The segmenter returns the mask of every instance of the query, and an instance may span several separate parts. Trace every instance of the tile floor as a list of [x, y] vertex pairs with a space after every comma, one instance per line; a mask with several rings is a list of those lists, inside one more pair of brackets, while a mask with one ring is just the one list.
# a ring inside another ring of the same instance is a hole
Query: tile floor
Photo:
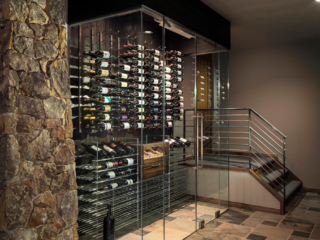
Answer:
[[[216, 205], [208, 203], [198, 202], [198, 220], [203, 219], [206, 223], [206, 227], [190, 235], [195, 227], [194, 221], [195, 213], [194, 205], [189, 205], [169, 215], [165, 220], [165, 228], [166, 240], [242, 240], [246, 239], [257, 240], [291, 240], [320, 239], [320, 194], [312, 193], [299, 193], [290, 203], [286, 209], [287, 213], [284, 215], [279, 215], [235, 208], [231, 208], [223, 214], [220, 218], [214, 219], [215, 213], [218, 209]], [[144, 240], [163, 240], [163, 220], [159, 220], [149, 225], [144, 228]], [[118, 239], [119, 240], [137, 240], [141, 239], [141, 230], [137, 230]]]

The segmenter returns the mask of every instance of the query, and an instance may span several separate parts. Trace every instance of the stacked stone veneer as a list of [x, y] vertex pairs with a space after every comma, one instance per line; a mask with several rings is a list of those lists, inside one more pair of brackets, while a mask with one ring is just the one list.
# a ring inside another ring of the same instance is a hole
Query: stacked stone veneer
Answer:
[[77, 221], [78, 213], [74, 155], [75, 150], [72, 138], [73, 128], [71, 118], [71, 109], [66, 40], [66, 17], [65, 0], [0, 0], [0, 149], [0, 240], [12, 239], [20, 240], [78, 239], [77, 228]]

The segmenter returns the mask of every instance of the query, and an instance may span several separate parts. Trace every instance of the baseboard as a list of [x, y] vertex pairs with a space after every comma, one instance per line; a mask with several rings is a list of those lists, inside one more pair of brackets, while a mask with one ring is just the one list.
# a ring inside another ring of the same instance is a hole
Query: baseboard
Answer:
[[282, 211], [281, 209], [277, 209], [259, 206], [249, 204], [241, 203], [230, 201], [221, 200], [205, 197], [198, 196], [197, 199], [197, 200], [205, 202], [211, 202], [209, 203], [219, 204], [220, 201], [220, 204], [227, 206], [229, 202], [229, 207], [234, 207], [247, 210], [264, 212], [269, 213], [282, 215]]
[[303, 187], [301, 188], [301, 192], [307, 192], [320, 193], [320, 189], [313, 188]]

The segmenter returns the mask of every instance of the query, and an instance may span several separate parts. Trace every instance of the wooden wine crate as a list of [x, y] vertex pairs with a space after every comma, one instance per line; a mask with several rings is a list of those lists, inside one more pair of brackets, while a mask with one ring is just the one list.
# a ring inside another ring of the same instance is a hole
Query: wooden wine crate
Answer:
[[[141, 147], [141, 145], [137, 146], [139, 147], [139, 153], [140, 175], [140, 179], [145, 179], [157, 176], [163, 174], [163, 167], [164, 163], [163, 159], [163, 155], [164, 153], [165, 158], [165, 172], [168, 173], [169, 150], [169, 144], [165, 142], [165, 149], [163, 149], [163, 145], [163, 142], [154, 142], [156, 143], [143, 144], [143, 151], [140, 151]], [[146, 151], [151, 149], [155, 150], [157, 149], [160, 148], [164, 150], [163, 151], [163, 153], [157, 154], [152, 155], [144, 156], [144, 151]], [[143, 171], [141, 171], [141, 166], [143, 166]]]

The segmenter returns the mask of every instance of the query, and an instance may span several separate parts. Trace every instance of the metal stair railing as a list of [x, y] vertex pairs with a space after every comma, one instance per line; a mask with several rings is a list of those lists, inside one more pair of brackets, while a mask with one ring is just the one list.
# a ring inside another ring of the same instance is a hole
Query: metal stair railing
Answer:
[[[213, 142], [211, 150], [218, 153], [219, 161], [223, 161], [220, 156], [239, 157], [248, 160], [247, 164], [249, 168], [262, 174], [269, 184], [283, 194], [284, 199], [286, 199], [286, 157], [285, 144], [286, 136], [273, 125], [254, 110], [250, 108], [221, 108], [219, 109], [210, 109], [196, 110], [199, 112], [203, 112], [203, 116], [213, 120], [208, 121], [211, 125], [204, 126], [205, 134], [209, 135]], [[274, 173], [280, 173], [278, 178]]]

